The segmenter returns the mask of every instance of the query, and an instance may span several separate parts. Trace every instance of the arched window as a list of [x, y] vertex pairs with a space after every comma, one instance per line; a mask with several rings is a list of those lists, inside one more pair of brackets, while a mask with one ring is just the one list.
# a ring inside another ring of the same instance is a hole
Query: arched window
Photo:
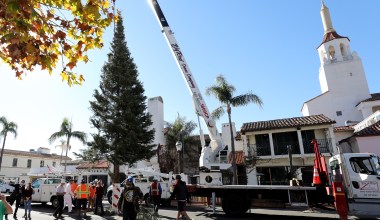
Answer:
[[330, 45], [328, 49], [328, 53], [329, 57], [330, 60], [334, 60], [335, 58], [335, 51], [334, 47]]
[[347, 55], [347, 51], [345, 46], [342, 42], [340, 45], [340, 50], [343, 57], [346, 57]]

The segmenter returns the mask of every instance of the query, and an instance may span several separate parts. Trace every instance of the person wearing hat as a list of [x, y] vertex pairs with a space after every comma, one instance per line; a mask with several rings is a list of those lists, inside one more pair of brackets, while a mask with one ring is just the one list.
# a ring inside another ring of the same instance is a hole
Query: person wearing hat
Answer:
[[140, 188], [134, 186], [132, 177], [128, 177], [124, 188], [118, 201], [118, 212], [123, 214], [123, 220], [136, 220], [137, 214], [139, 210], [139, 200], [143, 198], [143, 193], [142, 193]]
[[72, 188], [71, 188], [74, 181], [72, 180], [74, 179], [70, 179], [70, 182], [68, 184], [67, 183], [65, 188], [64, 203], [64, 208], [66, 204], [68, 208], [68, 213], [71, 213], [72, 211], [72, 204], [73, 204], [72, 202], [74, 195]]
[[56, 218], [62, 218], [62, 211], [64, 207], [64, 203], [65, 187], [66, 181], [63, 179], [62, 179], [60, 184], [56, 189], [56, 193], [58, 201], [58, 206], [53, 215]]
[[85, 215], [86, 217], [86, 213], [87, 201], [90, 193], [89, 188], [84, 179], [82, 179], [81, 182], [81, 184], [77, 186], [76, 190], [74, 191], [75, 197], [76, 195], [77, 203], [76, 207], [78, 210], [78, 215], [80, 218], [82, 213], [84, 217]]
[[185, 182], [181, 180], [181, 176], [180, 175], [176, 175], [176, 183], [172, 194], [170, 198], [173, 199], [176, 197], [178, 206], [178, 211], [177, 215], [176, 220], [179, 220], [180, 215], [181, 215], [187, 219], [185, 220], [191, 220], [187, 213], [185, 209], [186, 205], [186, 201], [189, 201], [190, 196], [189, 195], [186, 184]]

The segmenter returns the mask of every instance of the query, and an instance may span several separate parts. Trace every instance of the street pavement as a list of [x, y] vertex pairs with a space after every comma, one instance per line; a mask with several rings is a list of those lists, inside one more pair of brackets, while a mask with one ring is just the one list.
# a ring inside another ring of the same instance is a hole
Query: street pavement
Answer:
[[[265, 209], [259, 208], [251, 209], [250, 212], [238, 218], [236, 217], [227, 217], [219, 206], [213, 212], [212, 208], [199, 205], [192, 205], [187, 207], [188, 213], [192, 219], [201, 220], [227, 220], [240, 219], [244, 220], [253, 219], [258, 220], [281, 219], [295, 220], [302, 219], [318, 220], [329, 219], [339, 219], [339, 217], [334, 211], [317, 209], [313, 212], [309, 211], [307, 207], [292, 207], [284, 209]], [[36, 203], [32, 203], [32, 210], [31, 219], [36, 220], [54, 219], [53, 215], [54, 209], [49, 204], [43, 205]], [[86, 217], [81, 219], [92, 220], [108, 219], [111, 220], [122, 220], [122, 217], [110, 212], [110, 205], [105, 199], [103, 202], [106, 212], [105, 216], [94, 215], [93, 212], [88, 212]], [[177, 214], [176, 207], [162, 207], [159, 211], [159, 216], [155, 219], [164, 220], [174, 220]], [[75, 209], [73, 209], [73, 213], [69, 215], [66, 208], [63, 214], [64, 220], [79, 219], [76, 214]], [[24, 213], [24, 208], [20, 206], [17, 216], [19, 220], [24, 220], [21, 218]], [[143, 219], [152, 220], [153, 218], [146, 217]], [[12, 215], [9, 215], [9, 220], [13, 220]], [[354, 219], [356, 218], [350, 217], [348, 219]]]

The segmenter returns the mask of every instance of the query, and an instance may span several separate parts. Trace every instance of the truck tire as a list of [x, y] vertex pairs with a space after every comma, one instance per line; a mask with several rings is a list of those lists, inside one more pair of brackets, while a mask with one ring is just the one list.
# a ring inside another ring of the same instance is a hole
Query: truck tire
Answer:
[[226, 215], [231, 216], [240, 216], [247, 212], [250, 207], [249, 201], [242, 199], [245, 197], [241, 195], [226, 195], [226, 196], [222, 198], [222, 208]]
[[111, 203], [112, 205], [112, 191], [108, 191], [107, 194], [107, 199], [110, 205]]
[[55, 208], [58, 208], [59, 204], [59, 202], [57, 196], [53, 196], [51, 199], [52, 206]]

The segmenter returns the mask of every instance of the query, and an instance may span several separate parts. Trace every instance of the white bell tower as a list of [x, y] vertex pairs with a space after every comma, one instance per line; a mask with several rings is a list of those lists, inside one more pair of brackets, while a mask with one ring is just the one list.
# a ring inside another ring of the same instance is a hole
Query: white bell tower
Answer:
[[323, 114], [337, 122], [334, 126], [344, 126], [346, 120], [357, 121], [363, 120], [362, 114], [355, 106], [361, 101], [371, 97], [369, 89], [361, 59], [357, 53], [351, 51], [349, 38], [341, 36], [337, 33], [333, 27], [329, 11], [322, 0], [321, 16], [324, 29], [324, 34], [322, 42], [317, 48], [320, 60], [319, 77], [320, 85], [322, 94], [304, 103], [301, 113], [305, 116], [319, 114]]

